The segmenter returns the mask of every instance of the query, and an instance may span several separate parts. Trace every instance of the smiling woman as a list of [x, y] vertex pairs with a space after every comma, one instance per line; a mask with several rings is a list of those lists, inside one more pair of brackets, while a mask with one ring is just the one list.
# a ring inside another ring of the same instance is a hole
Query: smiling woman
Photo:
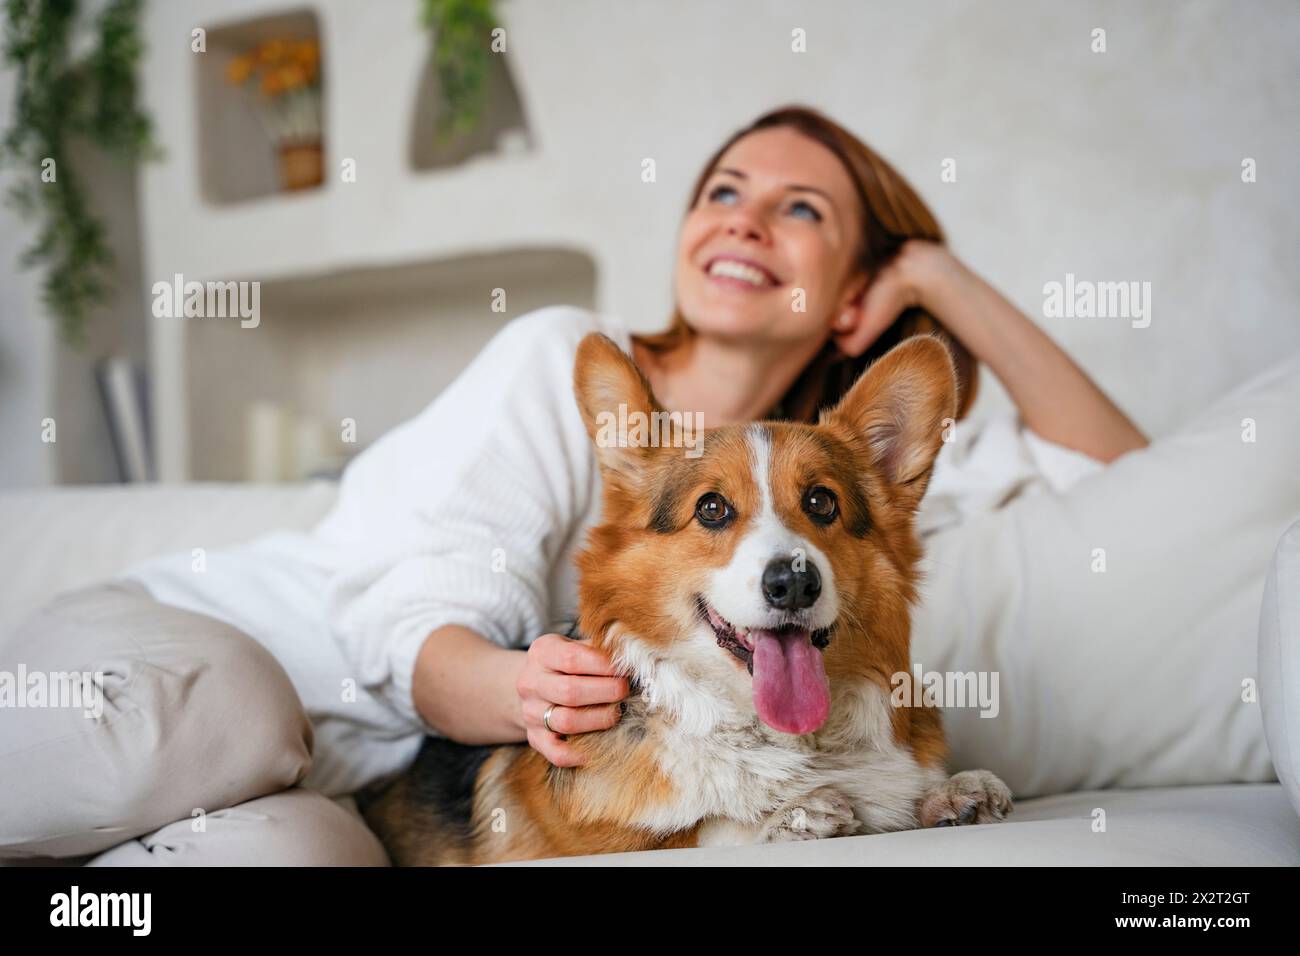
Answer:
[[829, 118], [803, 107], [787, 107], [766, 114], [730, 138], [707, 162], [693, 189], [678, 245], [675, 286], [677, 305], [667, 332], [635, 338], [635, 355], [662, 401], [695, 407], [711, 404], [685, 383], [673, 383], [690, 353], [701, 364], [728, 375], [751, 400], [744, 406], [718, 408], [710, 426], [763, 417], [812, 421], [819, 409], [836, 403], [867, 366], [907, 336], [936, 333], [949, 344], [959, 375], [959, 419], [968, 412], [976, 394], [977, 364], [969, 351], [916, 303], [907, 303], [856, 352], [842, 350], [851, 333], [880, 318], [864, 314], [864, 291], [909, 239], [943, 242], [941, 228], [914, 190], [882, 157]]
[[[196, 807], [223, 808], [269, 793], [279, 802], [299, 780], [317, 797], [363, 793], [404, 771], [430, 734], [466, 745], [531, 744], [539, 771], [586, 765], [596, 734], [664, 701], [669, 688], [637, 687], [598, 645], [578, 639], [578, 552], [601, 519], [602, 490], [624, 465], [597, 466], [608, 447], [589, 435], [573, 392], [581, 342], [602, 332], [628, 374], [644, 380], [645, 411], [697, 430], [783, 417], [755, 434], [788, 435], [849, 394], [862, 369], [907, 338], [898, 351], [924, 349], [943, 371], [944, 401], [925, 414], [925, 377], [905, 362], [881, 407], [919, 423], [934, 454], [882, 462], [895, 475], [896, 520], [915, 521], [922, 536], [943, 521], [1004, 503], [1040, 479], [1054, 490], [1146, 440], [1038, 327], [948, 253], [935, 219], [900, 175], [849, 132], [811, 110], [790, 107], [764, 116], [729, 140], [707, 164], [692, 194], [678, 242], [673, 323], [660, 335], [635, 336], [620, 318], [565, 305], [541, 309], [512, 320], [424, 411], [371, 445], [347, 466], [333, 510], [309, 533], [280, 532], [206, 557], [206, 573], [195, 575], [190, 551], [153, 559], [114, 582], [58, 599], [0, 646], [0, 665], [40, 647], [51, 669], [105, 659], [146, 631], [177, 661], [120, 680], [158, 692], [138, 701], [144, 727], [229, 723], [231, 701], [243, 718], [277, 730], [256, 735], [261, 749], [230, 749], [240, 765], [196, 776], [181, 746], [160, 752], [121, 721], [111, 727], [130, 739], [74, 736], [27, 713], [5, 729], [35, 761], [45, 738], [78, 750], [16, 777], [32, 783], [0, 819], [0, 855], [99, 853], [114, 839], [150, 834]], [[842, 452], [788, 441], [755, 441], [726, 460], [753, 464], [753, 494], [738, 497], [711, 443], [728, 440], [712, 430], [703, 439], [660, 448], [679, 493], [659, 495], [638, 533], [665, 536], [686, 517], [700, 529], [681, 541], [717, 548], [754, 514], [771, 512], [769, 542], [800, 526], [811, 537], [841, 533], [848, 549], [870, 547], [890, 532], [890, 510]], [[823, 658], [836, 579], [815, 555], [816, 572], [758, 545], [739, 583], [795, 621], [762, 622], [744, 605], [711, 593], [701, 618], [695, 605], [646, 613], [665, 644], [687, 638], [667, 625], [709, 626], [708, 650], [748, 680], [744, 655], [754, 655], [754, 689], [776, 732], [800, 734], [821, 717], [825, 701], [815, 680]], [[982, 427], [978, 453], [947, 437], [974, 399], [978, 358], [1007, 386], [1025, 421]], [[356, 821], [350, 843], [267, 825], [240, 854], [322, 846], [344, 863], [374, 859], [375, 839]], [[52, 767], [102, 766], [96, 748], [139, 751], [139, 762], [97, 789], [119, 799], [90, 806], [60, 797], [75, 790]], [[652, 578], [679, 580], [690, 553], [647, 560], [632, 595], [653, 595]], [[266, 672], [267, 655], [284, 668], [258, 698], [246, 671]], [[171, 692], [192, 671], [204, 674], [211, 698]], [[700, 734], [708, 737], [717, 702], [693, 699]], [[880, 624], [879, 608], [864, 600], [861, 614]], [[783, 508], [757, 508], [759, 499], [785, 502]], [[321, 797], [318, 819], [337, 806]]]

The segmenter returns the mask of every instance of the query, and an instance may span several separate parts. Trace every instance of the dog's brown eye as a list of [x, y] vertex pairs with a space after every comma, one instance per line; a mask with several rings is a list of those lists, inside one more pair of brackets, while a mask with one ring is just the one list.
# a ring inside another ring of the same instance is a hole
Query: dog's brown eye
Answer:
[[709, 492], [702, 496], [696, 504], [696, 515], [701, 524], [711, 528], [716, 528], [725, 524], [732, 515], [732, 510], [726, 499], [716, 492]]
[[816, 521], [820, 523], [830, 523], [836, 517], [838, 510], [837, 500], [833, 492], [823, 486], [815, 486], [807, 491], [804, 496], [803, 507], [806, 513]]

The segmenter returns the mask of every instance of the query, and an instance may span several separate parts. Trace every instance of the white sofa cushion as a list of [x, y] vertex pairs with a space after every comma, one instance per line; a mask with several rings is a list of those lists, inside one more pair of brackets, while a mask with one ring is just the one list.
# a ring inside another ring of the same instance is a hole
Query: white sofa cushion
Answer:
[[304, 529], [312, 527], [332, 504], [337, 491], [334, 483], [323, 482], [299, 485], [169, 484], [110, 485], [10, 491], [0, 494], [0, 579], [5, 583], [0, 604], [0, 635], [6, 632], [57, 592], [102, 581], [151, 556], [181, 549], [213, 549], [241, 542], [273, 529]]
[[1278, 544], [1266, 583], [1261, 615], [1258, 652], [1259, 662], [1260, 697], [1266, 733], [1276, 773], [1294, 809], [1300, 815], [1300, 520], [1288, 527]]
[[[985, 767], [999, 774], [1019, 797], [1106, 787], [1139, 787], [1274, 780], [1257, 697], [1242, 683], [1255, 680], [1257, 635], [1264, 580], [1279, 535], [1300, 513], [1300, 433], [1294, 421], [1300, 405], [1300, 353], [1232, 391], [1176, 432], [1084, 479], [1063, 495], [1031, 495], [930, 538], [922, 603], [915, 615], [913, 657], [928, 671], [997, 671], [1001, 706], [995, 718], [982, 718], [975, 708], [948, 708], [943, 715], [957, 768]], [[1104, 548], [1105, 571], [1092, 570], [1102, 552]]]

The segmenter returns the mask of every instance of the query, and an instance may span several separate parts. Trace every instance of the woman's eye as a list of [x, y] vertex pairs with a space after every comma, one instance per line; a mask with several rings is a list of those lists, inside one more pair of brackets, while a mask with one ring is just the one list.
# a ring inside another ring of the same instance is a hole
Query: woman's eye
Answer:
[[725, 523], [732, 516], [732, 509], [726, 499], [716, 492], [711, 492], [702, 496], [696, 504], [696, 518], [707, 527], [718, 527]]
[[[820, 222], [824, 220], [820, 211], [812, 204], [802, 200], [797, 200], [789, 208], [790, 213], [799, 218], [804, 218], [812, 222]], [[716, 202], [725, 197], [730, 205], [739, 194], [734, 188], [728, 185], [719, 185], [712, 188], [707, 195], [709, 201]]]
[[822, 215], [815, 207], [808, 203], [803, 201], [799, 201], [791, 206], [791, 210], [805, 210], [811, 216], [810, 221], [818, 222], [822, 221]]
[[837, 500], [833, 492], [823, 486], [815, 486], [807, 491], [804, 496], [803, 505], [804, 511], [818, 523], [829, 523], [836, 517], [838, 510]]

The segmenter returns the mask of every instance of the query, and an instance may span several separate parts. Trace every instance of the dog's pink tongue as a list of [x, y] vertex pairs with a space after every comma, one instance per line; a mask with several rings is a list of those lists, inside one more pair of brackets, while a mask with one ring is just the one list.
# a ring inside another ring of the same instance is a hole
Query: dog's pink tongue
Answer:
[[753, 696], [755, 707], [761, 719], [776, 730], [793, 734], [810, 733], [822, 725], [829, 715], [829, 689], [821, 652], [814, 648], [806, 631], [776, 633], [771, 631], [754, 630], [749, 633], [753, 641]]

